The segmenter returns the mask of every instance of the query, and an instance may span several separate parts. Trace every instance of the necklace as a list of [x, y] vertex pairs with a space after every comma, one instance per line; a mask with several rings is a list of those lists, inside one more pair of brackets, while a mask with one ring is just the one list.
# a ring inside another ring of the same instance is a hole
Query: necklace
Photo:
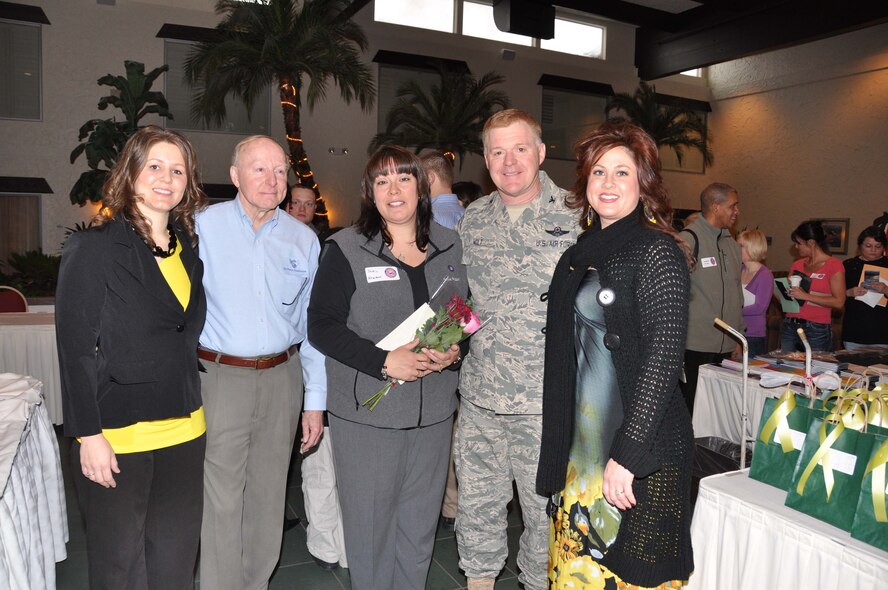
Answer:
[[[399, 248], [400, 252], [399, 254], [394, 252], [394, 248], [391, 249], [393, 253], [399, 261], [404, 262], [405, 260], [405, 255], [404, 250], [403, 250]], [[415, 239], [414, 241], [405, 242], [405, 246], [403, 247], [408, 247], [415, 244], [416, 243]]]
[[177, 238], [171, 224], [168, 224], [166, 228], [169, 236], [169, 242], [168, 249], [164, 250], [156, 245], [152, 248], [147, 240], [143, 240], [146, 245], [155, 257], [162, 258], [167, 258], [171, 256], [175, 253], [177, 245]]

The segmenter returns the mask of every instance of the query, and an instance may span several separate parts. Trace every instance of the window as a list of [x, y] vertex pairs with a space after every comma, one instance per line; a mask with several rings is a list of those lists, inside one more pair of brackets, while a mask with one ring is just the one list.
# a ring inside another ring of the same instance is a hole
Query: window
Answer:
[[386, 115], [398, 100], [397, 91], [404, 83], [411, 80], [417, 83], [421, 89], [427, 92], [431, 89], [432, 85], [440, 85], [440, 77], [434, 66], [441, 65], [448, 70], [464, 72], [469, 72], [467, 64], [463, 61], [416, 54], [409, 54], [385, 50], [380, 50], [375, 55], [372, 61], [379, 64], [379, 74], [377, 84], [377, 107], [378, 119], [377, 126], [378, 132], [384, 132], [386, 128]]
[[463, 35], [510, 43], [525, 46], [531, 46], [534, 38], [500, 31], [495, 24], [492, 5], [488, 3], [465, 1], [463, 5], [462, 31]]
[[388, 113], [398, 100], [397, 92], [401, 85], [410, 80], [414, 81], [423, 89], [428, 91], [433, 84], [440, 84], [440, 77], [436, 72], [413, 68], [380, 64], [377, 91], [378, 119], [377, 128], [379, 133], [386, 130], [386, 117]]
[[[687, 172], [701, 174], [705, 173], [705, 162], [702, 154], [699, 150], [686, 148], [682, 149], [682, 160], [680, 164], [675, 150], [671, 147], [663, 145], [660, 149], [660, 157], [663, 170]], [[656, 93], [657, 103], [663, 107], [676, 107], [693, 111], [702, 122], [705, 136], [707, 124], [708, 114], [712, 110], [709, 102]]]
[[588, 22], [582, 14], [566, 9], [559, 9], [554, 22], [554, 38], [548, 40], [500, 31], [495, 24], [493, 5], [495, 0], [375, 0], [374, 5], [374, 17], [375, 21], [452, 33], [457, 31], [463, 35], [528, 47], [533, 46], [548, 50], [601, 59], [605, 57], [605, 26]]
[[374, 21], [389, 23], [453, 33], [454, 29], [454, 9], [455, 5], [454, 1], [432, 0], [377, 0], [374, 4]]
[[0, 21], [0, 117], [14, 119], [41, 120], [41, 29], [40, 24]]
[[[0, 192], [0, 248], [0, 263], [6, 265], [11, 253], [23, 253], [41, 248], [40, 207], [40, 196], [31, 194], [8, 194]], [[2, 266], [0, 270], [8, 274], [12, 270], [7, 266]]]
[[562, 18], [555, 18], [555, 36], [552, 40], [540, 39], [540, 45], [542, 49], [601, 59], [604, 55], [604, 27]]
[[574, 160], [574, 145], [578, 139], [605, 121], [605, 107], [609, 96], [613, 96], [614, 92], [610, 85], [545, 74], [537, 83], [542, 86], [542, 109], [541, 116], [542, 138], [546, 146], [547, 158]]
[[252, 113], [248, 115], [245, 105], [237, 98], [230, 96], [226, 97], [226, 120], [222, 126], [207, 126], [202, 120], [194, 118], [191, 114], [191, 100], [193, 91], [186, 81], [184, 75], [184, 64], [193, 45], [192, 43], [165, 39], [165, 61], [169, 66], [169, 70], [166, 74], [166, 85], [165, 96], [175, 119], [166, 119], [166, 126], [172, 129], [206, 131], [216, 131], [237, 134], [268, 134], [270, 127], [270, 87], [254, 102]]
[[702, 77], [702, 68], [697, 68], [695, 69], [689, 70], [681, 72], [679, 74], [689, 76], [698, 78]]

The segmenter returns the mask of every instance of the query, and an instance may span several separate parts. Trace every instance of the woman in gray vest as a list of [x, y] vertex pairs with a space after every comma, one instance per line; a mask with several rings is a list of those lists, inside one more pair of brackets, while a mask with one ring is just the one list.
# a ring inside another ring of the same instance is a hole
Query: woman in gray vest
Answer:
[[[446, 479], [458, 376], [459, 349], [456, 345], [444, 352], [425, 349], [413, 353], [416, 340], [389, 352], [375, 345], [420, 306], [446, 281], [447, 295], [467, 296], [467, 281], [458, 234], [432, 222], [428, 180], [416, 155], [400, 147], [383, 146], [370, 158], [363, 173], [360, 217], [356, 225], [338, 232], [325, 243], [309, 306], [309, 340], [327, 356], [327, 405], [352, 589], [359, 590], [421, 589], [425, 587]], [[363, 403], [392, 379], [402, 380], [370, 411]]]

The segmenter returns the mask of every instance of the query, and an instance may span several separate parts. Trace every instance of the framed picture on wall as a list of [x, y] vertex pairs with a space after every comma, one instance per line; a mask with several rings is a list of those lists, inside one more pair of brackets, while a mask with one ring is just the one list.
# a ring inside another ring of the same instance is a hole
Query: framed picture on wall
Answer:
[[813, 221], [820, 221], [826, 234], [828, 244], [830, 248], [830, 253], [834, 255], [843, 255], [847, 254], [850, 222], [850, 218], [820, 218]]

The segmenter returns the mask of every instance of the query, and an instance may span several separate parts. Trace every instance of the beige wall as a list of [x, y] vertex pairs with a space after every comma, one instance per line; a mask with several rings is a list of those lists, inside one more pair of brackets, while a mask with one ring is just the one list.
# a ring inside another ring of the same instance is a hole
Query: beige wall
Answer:
[[[700, 190], [713, 180], [732, 183], [741, 191], [741, 226], [758, 225], [776, 240], [769, 264], [778, 269], [789, 266], [788, 233], [801, 220], [810, 217], [850, 217], [852, 237], [888, 205], [884, 190], [888, 180], [888, 70], [888, 24], [868, 30], [710, 68], [712, 91], [698, 80], [678, 77], [655, 81], [658, 92], [712, 101], [711, 128], [714, 134], [715, 166], [704, 174], [664, 172], [677, 207], [695, 207]], [[0, 121], [0, 176], [44, 176], [56, 194], [43, 197], [43, 249], [58, 252], [64, 227], [89, 217], [93, 209], [72, 206], [66, 194], [86, 165], [82, 157], [72, 166], [67, 159], [77, 142], [77, 129], [89, 118], [109, 116], [95, 107], [107, 89], [94, 82], [105, 73], [122, 74], [125, 58], [143, 62], [150, 69], [163, 63], [163, 40], [155, 37], [163, 23], [212, 27], [218, 20], [212, 11], [213, 0], [117, 0], [116, 6], [100, 6], [93, 0], [24, 1], [41, 6], [52, 24], [43, 27], [43, 122]], [[377, 65], [369, 62], [379, 49], [465, 60], [475, 75], [494, 69], [507, 76], [503, 87], [515, 105], [539, 116], [542, 91], [536, 82], [544, 73], [612, 84], [618, 92], [631, 91], [638, 82], [633, 63], [634, 29], [609, 22], [605, 61], [372, 22], [372, 3], [357, 15], [371, 42], [366, 58], [375, 74]], [[304, 116], [304, 137], [316, 176], [326, 197], [334, 225], [348, 225], [358, 214], [358, 190], [368, 142], [376, 130], [377, 112], [362, 113], [357, 105], [345, 106], [331, 86], [328, 101]], [[204, 182], [228, 182], [228, 156], [240, 136], [214, 133], [189, 133], [199, 152]], [[468, 157], [456, 178], [490, 185], [480, 156]], [[573, 184], [573, 162], [549, 160], [543, 165], [560, 185]], [[278, 106], [272, 105], [272, 135], [283, 138], [283, 126]], [[514, 61], [502, 61], [499, 51], [506, 46], [517, 53]], [[349, 148], [349, 155], [329, 155], [328, 147]]]
[[850, 218], [848, 257], [855, 254], [857, 235], [888, 207], [888, 24], [865, 30], [708, 68], [713, 97], [710, 121], [714, 136], [715, 165], [704, 176], [666, 173], [676, 206], [697, 207], [699, 191], [711, 180], [732, 183], [740, 192], [741, 210], [738, 229], [757, 226], [773, 239], [767, 262], [772, 269], [785, 270], [791, 265], [790, 233], [802, 221], [812, 218]]

